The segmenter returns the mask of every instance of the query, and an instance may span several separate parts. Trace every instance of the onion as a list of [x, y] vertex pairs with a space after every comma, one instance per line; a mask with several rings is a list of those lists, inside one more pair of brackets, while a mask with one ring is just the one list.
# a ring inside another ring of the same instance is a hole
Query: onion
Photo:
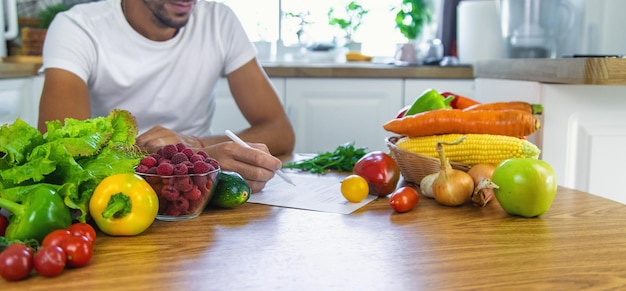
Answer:
[[[444, 142], [437, 142], [437, 153], [438, 151], [441, 166], [440, 171], [434, 181], [432, 186], [435, 200], [441, 204], [448, 206], [458, 206], [464, 204], [470, 200], [470, 197], [474, 189], [474, 183], [472, 177], [464, 171], [453, 169], [445, 155], [443, 147]], [[452, 143], [444, 143], [450, 145], [454, 145], [463, 141], [466, 137], [461, 137], [460, 139]]]
[[495, 196], [493, 189], [495, 185], [490, 180], [497, 165], [493, 164], [477, 164], [470, 168], [467, 173], [473, 178], [474, 184], [474, 190], [470, 197], [473, 204], [483, 207], [487, 205]]
[[422, 179], [420, 183], [420, 187], [421, 193], [425, 196], [429, 198], [434, 198], [433, 188], [432, 186], [434, 181], [439, 174], [437, 171], [436, 173], [430, 174], [426, 176]]

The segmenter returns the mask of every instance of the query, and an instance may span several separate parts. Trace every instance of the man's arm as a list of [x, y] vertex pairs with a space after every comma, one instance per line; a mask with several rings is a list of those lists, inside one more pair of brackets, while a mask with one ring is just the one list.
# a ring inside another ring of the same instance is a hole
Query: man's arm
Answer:
[[[292, 153], [295, 143], [295, 135], [293, 129], [289, 120], [273, 86], [264, 71], [255, 58], [238, 69], [227, 76], [229, 86], [235, 101], [244, 116], [250, 124], [250, 128], [238, 133], [242, 139], [248, 142], [259, 143], [265, 144], [273, 155], [287, 154]], [[227, 137], [222, 135], [218, 136], [204, 138], [206, 144], [213, 144], [224, 141], [230, 141]]]
[[90, 118], [90, 106], [87, 86], [83, 80], [74, 74], [68, 71], [60, 69], [49, 68], [45, 70], [45, 79], [39, 107], [39, 112], [38, 129], [44, 133], [47, 129], [45, 125], [45, 121], [56, 120], [63, 120], [68, 117], [82, 120]]

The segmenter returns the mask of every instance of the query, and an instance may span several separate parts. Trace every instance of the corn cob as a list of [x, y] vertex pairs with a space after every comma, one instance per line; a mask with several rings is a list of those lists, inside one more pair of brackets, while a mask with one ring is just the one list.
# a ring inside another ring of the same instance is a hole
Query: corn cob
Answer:
[[407, 151], [421, 154], [427, 156], [438, 158], [438, 154], [436, 150], [437, 143], [441, 141], [446, 142], [454, 142], [464, 135], [467, 139], [456, 145], [444, 145], [445, 153], [447, 157], [451, 162], [455, 162], [471, 166], [477, 164], [486, 163], [497, 164], [509, 158], [538, 158], [540, 151], [537, 146], [527, 140], [514, 137], [500, 135], [480, 134], [444, 134], [419, 137], [403, 137], [396, 142], [396, 146]]

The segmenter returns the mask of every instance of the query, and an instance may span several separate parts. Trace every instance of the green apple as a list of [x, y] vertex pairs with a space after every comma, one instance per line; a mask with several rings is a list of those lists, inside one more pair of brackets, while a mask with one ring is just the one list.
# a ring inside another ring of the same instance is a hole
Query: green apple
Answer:
[[531, 158], [517, 158], [503, 161], [496, 168], [492, 176], [492, 181], [499, 187], [494, 190], [496, 198], [501, 206], [508, 214], [526, 217], [535, 217], [544, 214], [551, 206], [556, 194], [558, 186], [555, 173], [550, 164], [542, 160]]

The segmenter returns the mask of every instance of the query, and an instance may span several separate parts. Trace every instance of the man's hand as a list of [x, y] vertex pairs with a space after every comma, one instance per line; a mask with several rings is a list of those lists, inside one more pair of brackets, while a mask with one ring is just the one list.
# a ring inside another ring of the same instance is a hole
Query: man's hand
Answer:
[[200, 141], [196, 138], [191, 136], [187, 136], [173, 131], [169, 129], [165, 128], [161, 126], [155, 126], [150, 129], [144, 133], [138, 136], [136, 140], [136, 144], [140, 147], [150, 152], [154, 152], [157, 149], [169, 144], [173, 144], [182, 143], [193, 149], [200, 149], [201, 147]]

